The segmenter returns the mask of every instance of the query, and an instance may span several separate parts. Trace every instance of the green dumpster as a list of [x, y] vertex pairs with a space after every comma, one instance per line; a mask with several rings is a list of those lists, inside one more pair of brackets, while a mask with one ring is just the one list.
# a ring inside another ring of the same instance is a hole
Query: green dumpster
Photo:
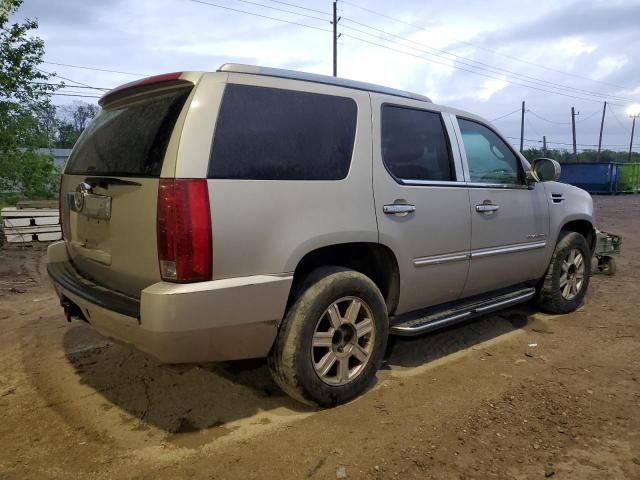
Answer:
[[640, 190], [640, 163], [621, 163], [619, 166], [617, 189], [617, 193], [638, 193]]

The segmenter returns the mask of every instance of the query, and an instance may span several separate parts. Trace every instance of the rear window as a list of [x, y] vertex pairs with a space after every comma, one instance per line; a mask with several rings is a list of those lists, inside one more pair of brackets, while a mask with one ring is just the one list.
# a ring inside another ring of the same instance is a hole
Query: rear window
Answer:
[[144, 101], [117, 108], [111, 108], [104, 110], [93, 120], [79, 139], [69, 160], [65, 172], [72, 174], [81, 174], [123, 176], [159, 176], [167, 146], [178, 116], [191, 89], [182, 89], [156, 95]]
[[224, 179], [289, 180], [336, 180], [345, 178], [349, 169], [355, 137], [357, 108], [355, 102], [350, 98], [287, 90], [243, 85], [229, 84], [226, 88], [217, 121], [208, 174], [209, 178]]

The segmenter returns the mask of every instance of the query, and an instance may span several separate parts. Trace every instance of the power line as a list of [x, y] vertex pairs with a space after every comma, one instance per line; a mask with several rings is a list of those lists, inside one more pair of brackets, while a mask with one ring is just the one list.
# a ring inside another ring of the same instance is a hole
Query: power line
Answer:
[[595, 111], [591, 113], [586, 115], [582, 118], [578, 120], [576, 120], [576, 123], [581, 123], [586, 121], [592, 118], [596, 115], [601, 113], [601, 111]]
[[[478, 75], [496, 80], [501, 80], [514, 85], [517, 85], [535, 90], [581, 100], [599, 103], [602, 101], [591, 98], [587, 98], [556, 91], [541, 88], [497, 77], [458, 66], [440, 62], [401, 50], [364, 39], [349, 34], [343, 33], [343, 36], [357, 40], [361, 42], [380, 47], [392, 51], [424, 60], [428, 62], [447, 66]], [[622, 106], [619, 103], [615, 105]]]
[[52, 93], [52, 95], [59, 96], [75, 97], [90, 98], [97, 98], [97, 99], [101, 98], [101, 96], [95, 95], [90, 95], [71, 93]]
[[538, 136], [542, 136], [542, 135], [534, 126], [527, 116], [525, 114], [525, 121], [527, 124]]
[[[430, 52], [417, 48], [400, 44], [407, 48], [411, 48], [426, 54], [435, 56], [439, 58], [446, 58], [442, 55], [448, 55], [457, 59], [455, 61], [459, 62], [468, 67], [488, 71], [494, 74], [506, 74], [513, 77], [521, 77], [521, 81], [537, 85], [561, 90], [571, 92], [576, 92], [582, 95], [592, 96], [603, 99], [610, 98], [625, 101], [630, 101], [630, 99], [614, 95], [609, 95], [587, 90], [570, 87], [498, 67], [494, 66], [443, 50], [432, 47], [375, 27], [347, 18], [342, 18], [344, 20], [401, 40], [439, 53]], [[318, 17], [314, 15], [310, 15], [267, 5], [249, 0], [235, 0], [240, 2], [291, 14], [310, 18], [321, 21], [327, 21], [327, 19]], [[343, 25], [344, 28], [388, 42], [393, 41], [347, 25]], [[286, 3], [289, 6], [294, 4]]]
[[[83, 92], [84, 93], [67, 93], [51, 92], [53, 93], [49, 93], [49, 95], [58, 96], [74, 97], [93, 98], [101, 98], [101, 96], [97, 95], [88, 95]], [[25, 91], [17, 91], [20, 93], [25, 93]]]
[[512, 112], [506, 114], [491, 120], [489, 121], [493, 122], [505, 118], [521, 111], [520, 107]]
[[69, 87], [81, 89], [88, 89], [99, 90], [108, 91], [112, 89], [113, 88], [101, 87], [95, 87], [82, 85], [78, 85], [62, 86], [59, 84], [50, 83], [42, 82], [28, 82], [28, 83], [36, 85], [52, 86], [56, 87], [65, 88]]
[[230, 7], [212, 3], [201, 0], [188, 0], [192, 2], [210, 6], [219, 8], [227, 10], [250, 15], [258, 17], [277, 21], [290, 24], [304, 27], [326, 32], [331, 32], [331, 30], [325, 29], [318, 27], [296, 22], [291, 21], [256, 13]]
[[609, 111], [620, 126], [628, 133], [630, 133], [630, 131], [620, 120], [617, 116], [613, 108], [609, 108], [608, 112]]
[[77, 65], [55, 62], [43, 61], [42, 63], [50, 65], [62, 66], [72, 68], [82, 69], [96, 71], [120, 74], [143, 77], [151, 75], [149, 74], [137, 73], [122, 71], [105, 69], [103, 68], [92, 67]]
[[314, 9], [295, 4], [277, 0], [266, 0], [274, 3], [281, 4], [308, 11], [325, 15], [331, 16], [331, 14], [330, 13], [319, 10]]
[[[440, 62], [384, 45], [355, 36], [347, 34], [342, 35], [356, 40], [403, 54], [431, 62], [432, 63], [451, 66], [460, 70], [489, 78], [505, 81], [505, 82], [548, 93], [556, 94], [587, 101], [601, 102], [597, 100], [555, 91], [540, 88], [530, 85], [512, 81], [504, 78], [500, 78], [472, 70], [463, 68], [458, 65], [450, 65], [447, 63]], [[225, 6], [201, 0], [189, 0], [189, 1], [227, 10], [291, 24], [326, 32], [330, 33], [330, 30], [306, 24], [291, 21], [265, 15]], [[385, 43], [391, 41], [366, 32], [360, 31], [360, 33], [382, 39]], [[406, 48], [412, 48], [415, 50], [420, 50], [413, 47], [409, 47], [405, 45], [400, 45]], [[429, 52], [422, 52], [434, 56], [439, 56]], [[344, 26], [352, 30], [359, 30], [352, 27]], [[260, 5], [269, 8], [275, 8], [262, 5]], [[297, 13], [288, 11], [290, 13], [296, 14]]]
[[528, 112], [532, 114], [534, 116], [545, 122], [558, 125], [569, 125], [572, 123], [570, 122], [560, 122], [548, 119], [539, 115], [533, 111], [529, 109]]
[[[448, 36], [452, 40], [458, 43], [464, 44], [472, 47], [492, 53], [492, 54], [513, 60], [547, 70], [600, 84], [611, 86], [625, 90], [629, 90], [626, 87], [602, 81], [565, 71], [556, 69], [532, 62], [513, 56], [501, 53], [495, 50], [471, 42], [458, 39]], [[420, 31], [427, 31], [428, 29], [381, 13], [358, 5], [346, 0], [341, 0], [342, 3], [349, 5], [387, 19], [409, 26]]]
[[[325, 22], [329, 19], [319, 17], [317, 16], [293, 11], [277, 7], [270, 6], [248, 0], [234, 0], [243, 3], [261, 7], [271, 9], [277, 11], [288, 13], [304, 17], [322, 21]], [[291, 5], [290, 3], [286, 5]], [[282, 2], [277, 2], [280, 3]]]
[[[359, 25], [384, 34], [440, 53], [440, 54], [425, 51], [414, 47], [403, 45], [403, 46], [417, 50], [427, 54], [441, 58], [445, 55], [451, 56], [464, 65], [493, 73], [515, 77], [519, 80], [550, 88], [579, 93], [585, 95], [593, 96], [604, 99], [609, 98], [625, 101], [631, 101], [630, 99], [614, 95], [602, 94], [603, 93], [572, 87], [568, 87], [564, 85], [523, 74], [475, 60], [440, 49], [414, 41], [405, 37], [347, 18], [343, 18], [343, 20]], [[370, 36], [387, 41], [391, 40], [345, 25], [342, 27]]]
[[[570, 142], [560, 142], [548, 140], [547, 141], [548, 144], [553, 144], [571, 146], [574, 144]], [[602, 147], [623, 147], [628, 146], [625, 144], [610, 144], [604, 145], [603, 143]], [[542, 140], [533, 139], [525, 138], [524, 141], [527, 142], [533, 142], [541, 144], [543, 143]], [[597, 144], [589, 144], [577, 143], [576, 145], [580, 146], [593, 147], [597, 147]], [[505, 138], [516, 140], [520, 140], [520, 138], [511, 136], [505, 136]]]
[[89, 85], [69, 78], [61, 76], [56, 73], [50, 72], [37, 68], [35, 69], [50, 76], [51, 76], [60, 78], [79, 85], [86, 87], [93, 88], [93, 87]]

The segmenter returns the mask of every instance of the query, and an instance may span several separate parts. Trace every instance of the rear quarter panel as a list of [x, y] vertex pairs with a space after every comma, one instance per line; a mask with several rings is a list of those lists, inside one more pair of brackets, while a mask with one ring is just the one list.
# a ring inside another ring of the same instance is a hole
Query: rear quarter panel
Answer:
[[[345, 179], [332, 181], [244, 180], [208, 179], [213, 231], [213, 278], [217, 279], [262, 274], [292, 272], [301, 258], [311, 250], [331, 244], [350, 242], [378, 242], [377, 225], [374, 212], [372, 178], [371, 111], [369, 93], [333, 86], [262, 76], [230, 73], [227, 78], [218, 73], [202, 79], [184, 128], [176, 171], [176, 177], [205, 177], [212, 143], [216, 118], [224, 91], [222, 82], [269, 87], [348, 97], [353, 99], [357, 106], [357, 124], [353, 154], [349, 172]], [[199, 103], [201, 91], [208, 92]]]

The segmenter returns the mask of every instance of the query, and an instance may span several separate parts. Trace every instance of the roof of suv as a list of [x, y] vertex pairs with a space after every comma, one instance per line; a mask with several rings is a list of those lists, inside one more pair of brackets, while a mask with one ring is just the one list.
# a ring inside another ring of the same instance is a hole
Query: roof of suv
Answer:
[[284, 78], [340, 86], [355, 89], [380, 93], [422, 101], [431, 103], [431, 100], [426, 96], [406, 91], [373, 84], [330, 76], [291, 70], [231, 63], [225, 63], [217, 70], [221, 72], [238, 73], [260, 75]]

